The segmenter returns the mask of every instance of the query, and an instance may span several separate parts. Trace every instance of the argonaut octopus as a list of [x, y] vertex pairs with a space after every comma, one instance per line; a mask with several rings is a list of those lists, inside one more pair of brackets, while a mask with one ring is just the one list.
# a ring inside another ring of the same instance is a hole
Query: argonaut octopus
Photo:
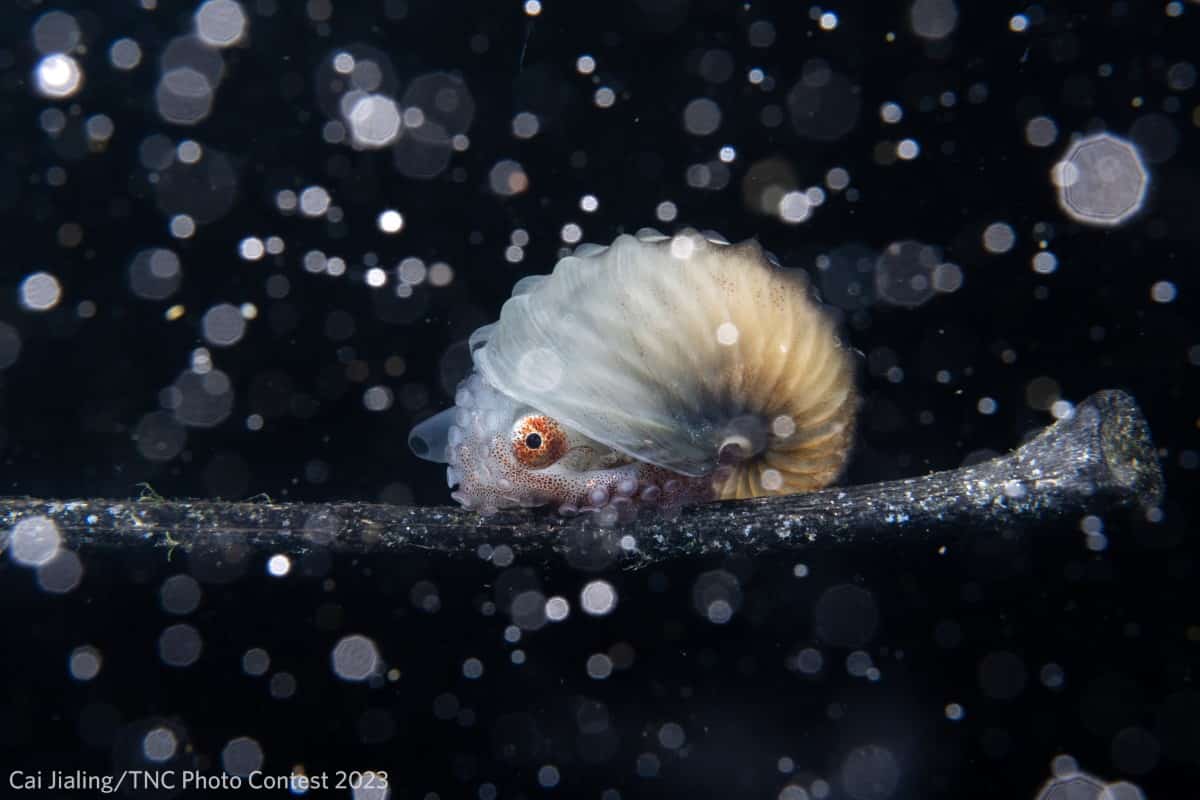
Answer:
[[752, 240], [732, 245], [715, 234], [686, 229], [672, 237], [648, 229], [619, 237], [609, 246], [584, 244], [557, 262], [551, 274], [519, 279], [497, 322], [474, 331], [469, 342], [474, 370], [457, 388], [454, 406], [418, 424], [409, 435], [410, 448], [421, 458], [446, 464], [453, 499], [485, 515], [504, 508], [555, 505], [563, 515], [594, 510], [607, 520], [628, 519], [641, 507], [669, 508], [714, 500], [813, 491], [836, 480], [847, 461], [858, 404], [851, 352], [839, 341], [833, 323], [815, 300], [803, 271], [783, 269]]

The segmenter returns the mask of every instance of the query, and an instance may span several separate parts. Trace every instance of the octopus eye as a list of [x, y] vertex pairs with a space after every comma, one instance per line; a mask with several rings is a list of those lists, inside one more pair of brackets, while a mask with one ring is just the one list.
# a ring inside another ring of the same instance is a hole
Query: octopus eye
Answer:
[[557, 462], [567, 451], [567, 436], [554, 419], [543, 415], [529, 415], [519, 420], [514, 427], [512, 440], [513, 454], [517, 461], [523, 465], [532, 468], [543, 468]]

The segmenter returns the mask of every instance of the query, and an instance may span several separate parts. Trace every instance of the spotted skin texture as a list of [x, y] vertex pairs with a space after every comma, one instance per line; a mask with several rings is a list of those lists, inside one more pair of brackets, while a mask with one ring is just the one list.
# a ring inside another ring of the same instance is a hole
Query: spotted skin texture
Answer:
[[[670, 509], [715, 498], [714, 480], [724, 478], [720, 471], [708, 476], [691, 477], [626, 457], [559, 424], [556, 420], [526, 407], [519, 406], [487, 384], [477, 373], [463, 382], [456, 394], [456, 418], [447, 438], [448, 481], [455, 489], [451, 496], [466, 507], [486, 514], [505, 508], [550, 505], [566, 516], [593, 511], [603, 523], [634, 519], [640, 508]], [[539, 436], [538, 448], [530, 447], [529, 434]]]

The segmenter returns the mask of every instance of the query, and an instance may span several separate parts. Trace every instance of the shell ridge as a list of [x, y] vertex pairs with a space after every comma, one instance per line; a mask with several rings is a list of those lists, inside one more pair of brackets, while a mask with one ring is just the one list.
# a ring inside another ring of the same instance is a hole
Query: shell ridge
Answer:
[[781, 384], [788, 378], [790, 363], [798, 346], [803, 346], [800, 330], [802, 319], [807, 316], [807, 311], [802, 304], [793, 302], [783, 294], [783, 287], [781, 283], [777, 288], [782, 293], [778, 301], [782, 307], [786, 328], [775, 347], [768, 349], [772, 357], [764, 360], [773, 367], [770, 376], [763, 375], [763, 386], [768, 397], [779, 397]]
[[[709, 242], [687, 229], [674, 238], [652, 241], [621, 235], [607, 250], [575, 254], [559, 261], [549, 276], [530, 276], [518, 284], [522, 290], [504, 304], [498, 326], [487, 333], [476, 362], [484, 378], [502, 392], [629, 457], [693, 477], [710, 473], [716, 466], [716, 452], [729, 424], [746, 415], [757, 417], [765, 430], [766, 451], [736, 465], [720, 489], [721, 496], [768, 493], [761, 471], [777, 469], [789, 489], [800, 473], [836, 474], [841, 461], [822, 467], [820, 449], [847, 436], [829, 426], [850, 418], [838, 403], [851, 404], [849, 360], [833, 338], [832, 327], [807, 295], [807, 284], [770, 265], [755, 241], [726, 246]], [[522, 357], [532, 353], [552, 353], [554, 385], [522, 373]], [[780, 413], [793, 415], [796, 429], [789, 437], [770, 436], [769, 425]], [[738, 328], [735, 342], [717, 330], [726, 322]], [[676, 244], [679, 237], [691, 237], [691, 247], [682, 245], [686, 258], [678, 258]]]
[[[505, 357], [505, 350], [527, 349], [539, 342], [550, 346], [564, 364], [580, 364], [576, 351], [592, 343], [598, 351], [606, 344], [592, 335], [598, 329], [611, 326], [612, 319], [605, 319], [604, 309], [612, 306], [606, 303], [590, 303], [591, 313], [570, 331], [570, 336], [554, 336], [552, 330], [558, 322], [520, 302], [537, 298], [540, 305], [563, 306], [573, 295], [586, 292], [589, 277], [595, 282], [597, 265], [585, 263], [610, 259], [615, 255], [616, 267], [629, 263], [627, 242], [619, 241], [613, 247], [586, 259], [562, 259], [552, 274], [556, 280], [543, 283], [534, 295], [525, 295], [507, 302], [501, 314], [502, 322], [523, 317], [529, 320], [526, 324], [503, 326], [524, 332], [523, 337], [509, 336], [496, 342], [499, 358], [490, 358], [486, 353], [480, 361], [481, 370], [497, 387], [535, 407], [548, 411], [587, 435], [619, 450], [632, 457], [646, 459], [646, 454], [621, 442], [610, 441], [603, 431], [613, 424], [613, 410], [624, 408], [620, 401], [638, 393], [636, 383], [632, 384], [619, 370], [605, 379], [588, 379], [592, 392], [598, 396], [590, 402], [576, 403], [573, 410], [542, 398], [538, 402], [517, 382], [506, 378], [517, 366], [511, 357]], [[642, 417], [641, 423], [656, 432], [655, 439], [669, 438], [673, 420]]]

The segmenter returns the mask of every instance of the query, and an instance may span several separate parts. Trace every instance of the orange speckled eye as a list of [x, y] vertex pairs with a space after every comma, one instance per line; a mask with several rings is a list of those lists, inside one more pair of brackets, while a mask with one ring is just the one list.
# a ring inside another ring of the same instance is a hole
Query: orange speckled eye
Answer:
[[513, 428], [513, 453], [518, 462], [530, 468], [542, 468], [557, 462], [567, 452], [567, 436], [554, 419], [543, 415], [529, 415], [519, 420]]

